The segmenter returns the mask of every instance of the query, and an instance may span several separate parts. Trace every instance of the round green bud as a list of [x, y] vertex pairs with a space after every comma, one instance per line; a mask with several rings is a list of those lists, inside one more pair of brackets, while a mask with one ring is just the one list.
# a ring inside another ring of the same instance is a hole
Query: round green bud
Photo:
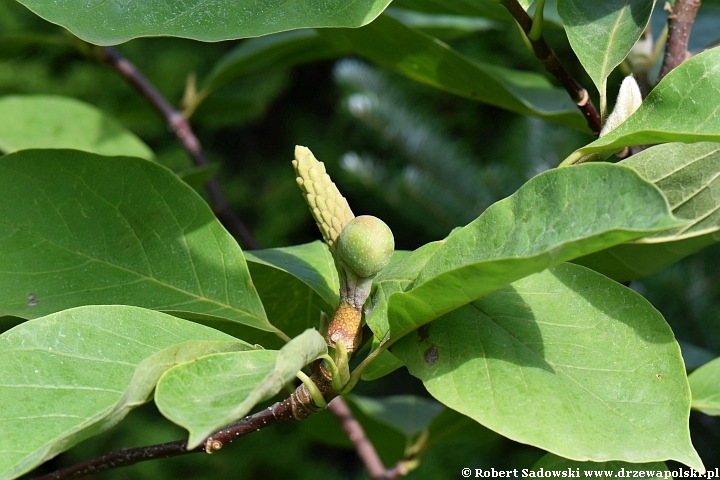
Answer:
[[351, 220], [343, 229], [338, 240], [338, 257], [341, 262], [361, 278], [371, 277], [375, 275], [388, 264], [394, 250], [394, 238], [391, 230], [383, 221], [373, 216], [359, 216]]

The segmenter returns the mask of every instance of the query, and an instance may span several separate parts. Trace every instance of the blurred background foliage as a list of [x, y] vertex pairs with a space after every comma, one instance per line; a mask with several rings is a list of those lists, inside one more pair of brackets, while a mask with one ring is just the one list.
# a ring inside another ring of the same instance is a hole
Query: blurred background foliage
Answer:
[[[565, 156], [590, 140], [590, 135], [534, 118], [515, 114], [438, 91], [357, 58], [323, 59], [298, 65], [259, 70], [225, 84], [208, 96], [190, 118], [231, 204], [264, 247], [288, 246], [318, 239], [318, 232], [297, 188], [290, 162], [294, 145], [307, 145], [325, 165], [356, 213], [382, 216], [395, 233], [397, 248], [410, 250], [447, 235], [453, 228], [468, 223], [492, 203], [512, 193], [529, 178], [558, 164]], [[58, 27], [39, 18], [12, 0], [0, 0], [0, 94], [52, 94], [73, 97], [94, 105], [143, 139], [157, 155], [157, 161], [180, 174], [194, 167], [160, 116], [115, 72], [86, 53], [89, 48]], [[269, 428], [228, 446], [212, 456], [196, 455], [146, 463], [93, 476], [101, 479], [214, 478], [367, 478], [366, 472], [327, 411], [311, 421]], [[680, 340], [689, 370], [720, 355], [720, 246], [714, 246], [633, 285], [662, 312]], [[136, 39], [118, 47], [174, 104], [180, 105], [189, 82], [201, 84], [222, 57], [247, 41], [207, 43], [171, 38]], [[529, 468], [543, 455], [542, 451], [510, 441], [475, 424], [444, 435], [445, 440], [428, 448], [421, 464], [408, 478], [459, 479], [460, 468]], [[491, 18], [435, 25], [400, 9], [390, 14], [444, 40], [467, 57], [495, 65], [544, 73], [514, 24]], [[72, 449], [43, 467], [46, 471], [121, 448], [173, 440], [184, 436], [184, 430], [165, 421], [151, 403], [135, 411], [117, 427]], [[694, 413], [691, 417], [692, 438], [708, 469], [720, 466], [720, 424], [717, 418]], [[418, 436], [403, 436], [352, 405], [390, 466]], [[426, 395], [420, 382], [398, 371], [380, 380], [362, 384], [354, 391], [365, 396], [403, 394]], [[584, 85], [592, 85], [574, 57], [564, 33], [548, 13], [547, 40]], [[712, 5], [699, 19], [703, 38], [720, 37], [717, 6]], [[662, 11], [652, 19], [657, 31], [662, 28]], [[623, 73], [616, 72], [608, 84], [617, 85]]]

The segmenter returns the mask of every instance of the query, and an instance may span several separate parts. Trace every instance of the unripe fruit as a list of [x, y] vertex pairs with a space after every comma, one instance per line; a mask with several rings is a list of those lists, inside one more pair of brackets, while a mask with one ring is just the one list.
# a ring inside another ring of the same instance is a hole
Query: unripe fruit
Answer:
[[391, 230], [383, 221], [373, 216], [359, 216], [350, 221], [343, 229], [338, 240], [338, 259], [347, 267], [360, 278], [366, 278], [374, 276], [388, 264], [394, 250], [394, 238]]

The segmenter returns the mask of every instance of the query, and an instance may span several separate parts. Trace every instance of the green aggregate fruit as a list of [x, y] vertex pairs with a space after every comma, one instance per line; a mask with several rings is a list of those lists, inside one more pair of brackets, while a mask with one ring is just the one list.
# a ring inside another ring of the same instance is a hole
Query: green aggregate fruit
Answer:
[[359, 216], [350, 221], [341, 232], [338, 241], [338, 257], [341, 262], [360, 278], [366, 278], [374, 276], [388, 264], [394, 250], [394, 238], [391, 230], [383, 221], [373, 216]]

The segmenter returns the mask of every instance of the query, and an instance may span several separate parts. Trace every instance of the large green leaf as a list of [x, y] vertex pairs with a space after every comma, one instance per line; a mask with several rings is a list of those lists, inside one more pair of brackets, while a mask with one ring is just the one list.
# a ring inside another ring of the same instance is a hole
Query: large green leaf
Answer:
[[44, 19], [64, 27], [83, 40], [100, 45], [118, 44], [134, 38], [156, 36], [173, 36], [209, 42], [259, 36], [301, 28], [358, 27], [372, 21], [386, 8], [391, 0], [360, 0], [352, 2], [337, 0], [269, 0], [261, 3], [244, 1], [218, 0], [211, 2], [198, 0], [182, 3], [150, 0], [130, 5], [115, 0], [87, 2], [76, 0], [62, 0], [55, 2], [40, 0], [20, 0], [22, 4]]
[[336, 29], [319, 31], [321, 36], [335, 42], [341, 49], [352, 51], [374, 62], [392, 69], [413, 79], [467, 98], [487, 103], [518, 113], [536, 116], [580, 129], [587, 129], [585, 121], [564, 90], [555, 87], [544, 77], [535, 73], [516, 71], [471, 61], [439, 40], [406, 26], [387, 15], [382, 15], [371, 24], [359, 29]]
[[200, 196], [168, 170], [154, 163], [132, 157], [105, 157], [73, 150], [27, 150], [0, 157], [0, 252], [0, 314], [31, 318], [86, 304], [127, 304], [176, 313], [187, 318], [221, 318], [269, 331], [277, 330], [268, 321], [250, 278], [242, 252]]
[[139, 138], [92, 105], [67, 97], [43, 95], [29, 95], [25, 96], [8, 96], [0, 98], [0, 151], [7, 153], [25, 149], [38, 148], [71, 148], [104, 155], [124, 155], [152, 159], [154, 154]]
[[395, 344], [393, 351], [437, 400], [505, 436], [574, 460], [647, 462], [672, 458], [703, 472], [703, 466], [690, 441], [688, 425], [690, 393], [680, 350], [671, 330], [659, 313], [637, 293], [591, 270], [572, 264], [563, 264], [540, 273], [529, 276], [446, 315]]
[[685, 226], [661, 232], [577, 259], [575, 263], [587, 266], [616, 280], [623, 282], [649, 275], [703, 248], [720, 240], [720, 144], [712, 142], [701, 142], [693, 144], [671, 143], [650, 148], [621, 162], [639, 172], [641, 176], [656, 185], [666, 196], [675, 216], [690, 222]]
[[569, 41], [578, 58], [598, 89], [604, 94], [605, 90], [605, 81], [616, 66], [622, 62], [640, 37], [649, 21], [656, 0], [606, 0], [602, 1], [558, 0], [557, 9], [565, 27]]
[[[389, 333], [392, 341], [447, 312], [530, 274], [571, 259], [680, 224], [670, 213], [666, 200], [659, 190], [628, 167], [598, 163], [548, 171], [532, 179], [510, 197], [494, 204], [469, 225], [454, 232], [437, 247], [429, 259], [421, 258], [422, 265], [413, 283], [398, 285], [385, 301], [387, 315], [380, 309], [368, 316], [368, 323], [378, 338], [383, 338]], [[413, 261], [412, 256], [402, 260], [409, 263]]]
[[696, 370], [688, 377], [692, 394], [692, 408], [700, 411], [708, 415], [720, 416], [720, 357], [704, 365]]
[[115, 425], [133, 408], [148, 401], [158, 379], [169, 368], [211, 353], [251, 349], [249, 345], [215, 330], [161, 313], [129, 306], [89, 306], [64, 311], [24, 323], [0, 335], [0, 432], [0, 479], [14, 478], [70, 447]]
[[592, 153], [606, 151], [617, 151], [627, 146], [673, 142], [679, 142], [720, 141], [720, 119], [718, 103], [720, 86], [720, 48], [716, 47], [694, 56], [671, 71], [650, 93], [635, 113], [611, 132], [573, 153], [566, 161], [572, 161]]
[[210, 355], [188, 364], [184, 364], [170, 370], [159, 380], [155, 396], [156, 404], [164, 416], [187, 429], [190, 433], [188, 448], [192, 448], [203, 442], [206, 437], [215, 431], [245, 416], [256, 404], [277, 394], [286, 384], [294, 379], [298, 371], [327, 352], [327, 346], [323, 337], [315, 330], [308, 330], [284, 346], [280, 351], [262, 350]]
[[603, 478], [631, 477], [641, 472], [645, 473], [641, 477], [667, 478], [665, 472], [669, 472], [665, 462], [633, 463], [618, 461], [594, 462], [584, 462], [574, 461], [551, 454], [546, 454], [533, 466], [532, 470], [536, 472], [562, 472], [576, 474], [583, 472], [582, 478], [588, 477]]

